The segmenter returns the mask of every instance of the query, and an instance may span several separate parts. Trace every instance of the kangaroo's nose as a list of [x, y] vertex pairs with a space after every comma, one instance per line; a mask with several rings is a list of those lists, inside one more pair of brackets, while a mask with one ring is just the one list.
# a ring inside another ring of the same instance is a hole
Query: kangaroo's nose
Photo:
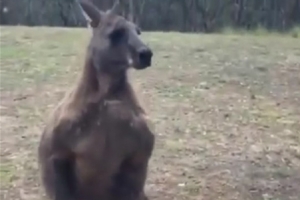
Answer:
[[152, 49], [147, 48], [143, 48], [139, 50], [138, 53], [140, 63], [143, 67], [147, 67], [151, 66], [151, 61], [153, 54], [151, 50]]

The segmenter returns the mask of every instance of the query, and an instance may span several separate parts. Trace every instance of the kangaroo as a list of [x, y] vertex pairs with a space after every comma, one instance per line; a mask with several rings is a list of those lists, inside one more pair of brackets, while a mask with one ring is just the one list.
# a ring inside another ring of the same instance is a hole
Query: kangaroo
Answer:
[[83, 0], [79, 2], [82, 9], [89, 18], [92, 35], [87, 51], [82, 74], [76, 87], [67, 94], [54, 111], [42, 134], [38, 149], [38, 155], [42, 182], [48, 197], [52, 200], [144, 200], [148, 199], [144, 191], [144, 187], [147, 175], [148, 163], [151, 157], [155, 142], [155, 138], [144, 117], [145, 112], [138, 102], [127, 76], [127, 72], [131, 67], [137, 70], [141, 70], [150, 67], [153, 54], [151, 50], [140, 38], [141, 31], [136, 25], [118, 14], [119, 2], [115, 3], [112, 9], [105, 12], [98, 9], [92, 3]]

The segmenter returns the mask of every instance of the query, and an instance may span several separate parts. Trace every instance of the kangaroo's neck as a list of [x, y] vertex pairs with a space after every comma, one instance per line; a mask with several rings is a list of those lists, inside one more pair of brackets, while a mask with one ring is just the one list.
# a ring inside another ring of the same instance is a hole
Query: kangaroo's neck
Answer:
[[99, 73], [95, 66], [94, 66], [91, 58], [87, 58], [79, 81], [73, 91], [67, 95], [58, 108], [61, 110], [60, 117], [55, 118], [64, 118], [75, 119], [83, 113], [89, 105], [95, 105], [103, 103], [106, 101], [117, 100], [125, 103], [135, 110], [140, 113], [144, 113], [136, 98], [135, 94], [130, 84], [127, 79], [127, 73], [125, 72], [122, 74], [114, 75], [102, 73]]
[[123, 95], [133, 95], [133, 91], [131, 86], [128, 80], [126, 71], [120, 72], [116, 74], [110, 74], [99, 72], [94, 65], [92, 58], [87, 57], [83, 71], [81, 76], [72, 96], [73, 96], [73, 101], [84, 102], [91, 102], [95, 103], [104, 99], [109, 98], [118, 98]]

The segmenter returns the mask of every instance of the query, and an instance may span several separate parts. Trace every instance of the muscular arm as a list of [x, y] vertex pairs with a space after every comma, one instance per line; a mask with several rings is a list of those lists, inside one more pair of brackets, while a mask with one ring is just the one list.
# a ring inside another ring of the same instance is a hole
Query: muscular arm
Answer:
[[148, 163], [151, 156], [154, 144], [154, 136], [146, 126], [144, 127], [140, 127], [144, 129], [131, 130], [132, 133], [136, 132], [137, 146], [133, 153], [124, 161], [122, 165], [119, 173], [115, 181], [118, 193], [125, 200], [147, 200], [147, 196], [145, 195], [144, 190], [145, 182], [147, 177], [147, 173]]
[[52, 159], [51, 157], [51, 163], [53, 167], [54, 177], [54, 199], [57, 200], [73, 200], [75, 195], [75, 187], [74, 183], [75, 183], [74, 177], [73, 162], [70, 158], [57, 157], [53, 157]]
[[52, 143], [51, 147], [52, 151], [52, 156], [49, 157], [50, 165], [52, 169], [53, 191], [54, 200], [74, 200], [75, 196], [75, 189], [76, 183], [74, 169], [74, 155], [71, 151], [71, 146], [74, 141], [69, 136], [70, 129], [66, 128], [66, 124], [61, 123], [54, 131]]

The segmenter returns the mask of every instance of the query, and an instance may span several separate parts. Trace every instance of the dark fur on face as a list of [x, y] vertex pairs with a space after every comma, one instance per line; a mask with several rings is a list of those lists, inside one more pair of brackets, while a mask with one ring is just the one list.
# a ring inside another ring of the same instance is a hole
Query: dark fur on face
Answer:
[[147, 198], [144, 192], [144, 187], [147, 175], [148, 162], [152, 154], [154, 143], [154, 136], [148, 125], [144, 115], [144, 111], [139, 104], [132, 88], [127, 79], [126, 71], [131, 65], [136, 69], [143, 69], [151, 65], [152, 52], [139, 38], [139, 29], [132, 23], [116, 14], [116, 7], [105, 13], [99, 10], [90, 3], [83, 1], [79, 3], [83, 10], [90, 19], [90, 24], [93, 30], [93, 34], [87, 52], [86, 60], [81, 77], [74, 90], [67, 94], [55, 110], [42, 135], [38, 150], [39, 160], [43, 184], [49, 198], [53, 200], [80, 200], [84, 199], [93, 200], [146, 200]]
[[[152, 52], [150, 48], [146, 45], [144, 43], [140, 38], [141, 31], [135, 24], [116, 14], [114, 10], [106, 12], [102, 12], [98, 10], [93, 10], [93, 12], [98, 13], [93, 15], [91, 9], [93, 8], [86, 8], [87, 15], [91, 17], [91, 25], [93, 29], [93, 34], [90, 45], [90, 51], [94, 54], [95, 58], [95, 65], [103, 67], [99, 70], [103, 70], [107, 72], [115, 72], [119, 70], [124, 70], [131, 66], [137, 69], [143, 69], [151, 66]], [[85, 7], [89, 7], [88, 3]], [[115, 68], [117, 69], [110, 69]]]

